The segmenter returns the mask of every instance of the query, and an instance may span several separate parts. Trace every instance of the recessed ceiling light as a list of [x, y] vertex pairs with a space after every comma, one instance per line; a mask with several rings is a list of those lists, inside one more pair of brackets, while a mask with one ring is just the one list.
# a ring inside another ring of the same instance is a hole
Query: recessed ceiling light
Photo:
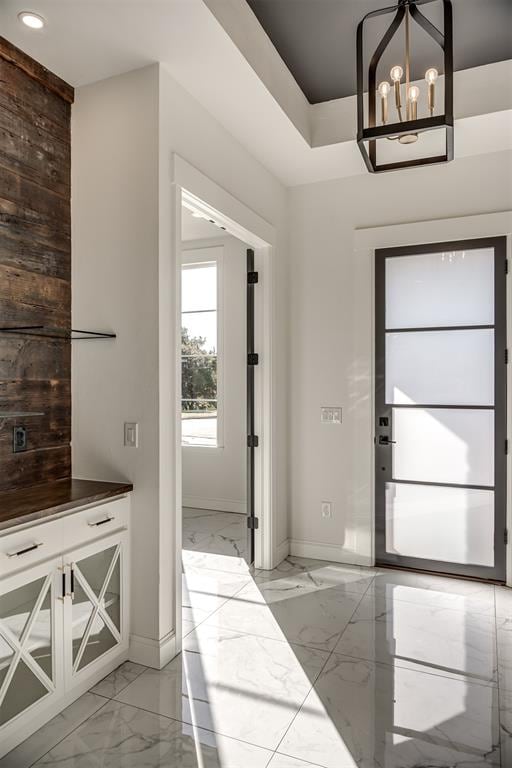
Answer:
[[18, 14], [18, 20], [31, 29], [37, 30], [42, 29], [45, 25], [46, 21], [41, 15], [30, 11], [23, 11]]

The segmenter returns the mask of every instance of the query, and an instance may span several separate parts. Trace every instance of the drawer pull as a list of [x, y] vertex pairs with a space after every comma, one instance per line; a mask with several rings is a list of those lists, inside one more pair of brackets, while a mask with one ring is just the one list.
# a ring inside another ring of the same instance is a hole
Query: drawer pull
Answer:
[[96, 522], [90, 522], [87, 524], [91, 527], [97, 527], [111, 522], [116, 518], [112, 517], [107, 517], [103, 519]]
[[36, 543], [21, 550], [14, 552], [6, 553], [8, 558], [18, 557], [28, 553], [37, 549], [43, 545], [42, 541], [41, 543]]

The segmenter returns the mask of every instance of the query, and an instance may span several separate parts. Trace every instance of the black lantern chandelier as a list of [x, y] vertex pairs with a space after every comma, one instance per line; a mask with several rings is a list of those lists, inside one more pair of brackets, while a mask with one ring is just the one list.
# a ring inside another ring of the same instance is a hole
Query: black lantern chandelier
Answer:
[[[368, 13], [360, 22], [357, 32], [357, 97], [358, 129], [357, 142], [369, 171], [373, 173], [451, 161], [453, 156], [453, 32], [451, 0], [397, 0], [399, 4]], [[411, 80], [414, 62], [411, 56], [411, 28], [414, 23], [436, 44], [440, 64], [435, 60], [425, 71], [425, 82], [417, 84]], [[369, 20], [375, 17], [394, 14], [391, 22], [369, 61], [365, 83], [364, 34]], [[389, 45], [399, 30], [403, 32], [404, 44], [403, 61], [396, 61], [389, 71], [389, 79], [378, 79], [379, 64]], [[442, 33], [417, 7], [432, 2], [442, 3], [444, 21]], [[438, 115], [436, 93], [442, 87], [444, 88], [443, 113]], [[441, 132], [443, 143], [440, 150], [438, 136], [433, 137], [432, 132]], [[365, 106], [365, 85], [368, 90], [367, 122]]]

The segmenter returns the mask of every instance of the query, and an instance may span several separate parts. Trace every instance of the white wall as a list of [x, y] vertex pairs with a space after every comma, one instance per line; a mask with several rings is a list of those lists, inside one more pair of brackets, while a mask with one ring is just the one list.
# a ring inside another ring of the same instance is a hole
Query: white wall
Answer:
[[[290, 392], [290, 452], [289, 461], [291, 550], [296, 553], [351, 562], [368, 562], [371, 555], [371, 494], [373, 442], [371, 417], [372, 307], [372, 277], [370, 260], [353, 253], [354, 229], [499, 211], [512, 208], [512, 153], [501, 153], [457, 161], [450, 164], [374, 176], [368, 175], [298, 187], [290, 191]], [[344, 423], [339, 426], [320, 423], [320, 405], [342, 405]], [[334, 502], [334, 519], [322, 519], [319, 508], [322, 499]]]
[[[73, 343], [73, 469], [75, 476], [111, 480], [127, 479], [133, 482], [133, 537], [137, 543], [132, 582], [134, 633], [151, 638], [159, 637], [159, 615], [148, 595], [158, 594], [159, 568], [147, 568], [147, 563], [158, 563], [159, 510], [158, 497], [158, 306], [155, 298], [158, 288], [158, 83], [153, 69], [144, 69], [77, 90], [72, 113], [72, 297], [73, 327], [116, 331], [117, 340]], [[123, 447], [123, 422], [132, 420], [140, 424], [140, 445], [137, 450]]]
[[232, 236], [210, 240], [188, 241], [183, 244], [182, 261], [187, 264], [187, 255], [208, 259], [208, 246], [222, 247], [220, 274], [222, 282], [220, 293], [222, 305], [219, 314], [219, 335], [222, 339], [220, 364], [222, 373], [219, 384], [222, 414], [220, 444], [217, 448], [194, 446], [185, 446], [182, 451], [182, 489], [184, 505], [205, 509], [214, 509], [242, 513], [246, 512], [246, 282], [246, 246]]
[[[160, 194], [161, 222], [165, 224], [165, 215], [172, 205], [171, 186], [174, 151], [276, 228], [277, 238], [272, 265], [274, 334], [268, 354], [272, 356], [273, 387], [274, 463], [273, 491], [275, 502], [275, 533], [274, 537], [276, 552], [288, 536], [287, 501], [287, 413], [286, 360], [288, 315], [287, 308], [288, 283], [286, 257], [288, 245], [288, 197], [286, 189], [257, 161], [179, 85], [162, 64], [160, 68]], [[166, 252], [172, 233], [161, 228], [161, 250]]]
[[[74, 327], [113, 329], [119, 336], [114, 342], [87, 342], [73, 348], [73, 459], [75, 476], [112, 480], [127, 479], [134, 481], [133, 509], [132, 658], [159, 667], [174, 654], [175, 498], [180, 479], [176, 473], [174, 418], [176, 373], [172, 354], [176, 300], [175, 265], [171, 263], [172, 157], [176, 152], [276, 227], [279, 239], [274, 266], [277, 335], [273, 341], [277, 434], [277, 544], [287, 537], [285, 451], [286, 423], [283, 349], [287, 323], [285, 266], [287, 198], [284, 188], [157, 64], [77, 89], [72, 122], [73, 312]], [[140, 448], [123, 448], [123, 421], [140, 422]]]

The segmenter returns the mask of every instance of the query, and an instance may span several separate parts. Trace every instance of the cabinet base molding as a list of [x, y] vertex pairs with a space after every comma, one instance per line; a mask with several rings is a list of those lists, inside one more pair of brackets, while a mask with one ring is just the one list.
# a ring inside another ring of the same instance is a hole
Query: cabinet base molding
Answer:
[[9, 733], [2, 736], [0, 747], [0, 758], [6, 755], [36, 731], [43, 726], [97, 684], [128, 659], [128, 648], [123, 651], [115, 654], [105, 665], [98, 669], [85, 680], [70, 691], [48, 704], [46, 708], [41, 710], [30, 719], [30, 729], [25, 722], [17, 729], [9, 729]]
[[157, 640], [133, 634], [131, 635], [130, 640], [129, 660], [138, 664], [156, 669], [161, 669], [173, 659], [177, 655], [175, 630], [173, 630], [159, 640]]

